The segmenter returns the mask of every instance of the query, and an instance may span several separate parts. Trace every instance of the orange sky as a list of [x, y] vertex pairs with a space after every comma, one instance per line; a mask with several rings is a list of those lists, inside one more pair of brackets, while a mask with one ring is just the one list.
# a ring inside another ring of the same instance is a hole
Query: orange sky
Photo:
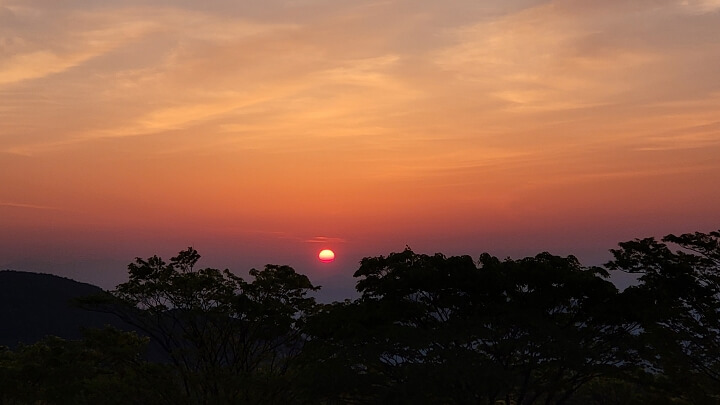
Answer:
[[[603, 261], [616, 242], [637, 237], [720, 228], [720, 0], [634, 1], [581, 0], [551, 1], [309, 0], [252, 2], [155, 0], [104, 1], [0, 0], [0, 267], [50, 272], [111, 287], [125, 279], [125, 266], [134, 256], [170, 255], [191, 244], [206, 258], [204, 264], [242, 271], [268, 263], [290, 264], [322, 284], [347, 283], [360, 258], [402, 250], [407, 243], [417, 251], [520, 256], [546, 250], [561, 254], [574, 253], [586, 261]], [[319, 266], [314, 258], [321, 247], [335, 248], [338, 258], [332, 268]]]

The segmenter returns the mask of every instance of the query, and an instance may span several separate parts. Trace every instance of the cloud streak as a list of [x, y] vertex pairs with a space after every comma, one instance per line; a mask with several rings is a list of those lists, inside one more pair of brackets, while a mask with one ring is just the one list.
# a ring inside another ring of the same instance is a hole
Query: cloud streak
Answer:
[[4, 201], [0, 201], [0, 207], [20, 208], [22, 209], [45, 210], [58, 211], [63, 209], [57, 207], [41, 205], [30, 204], [13, 202]]
[[318, 236], [316, 236], [309, 239], [304, 240], [305, 243], [318, 244], [333, 244], [346, 243], [346, 240], [344, 238], [334, 237]]

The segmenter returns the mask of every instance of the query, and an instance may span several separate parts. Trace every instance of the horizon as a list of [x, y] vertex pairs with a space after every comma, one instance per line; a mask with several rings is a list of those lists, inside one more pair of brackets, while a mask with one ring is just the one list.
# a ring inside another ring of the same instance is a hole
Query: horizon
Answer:
[[[166, 260], [190, 245], [202, 255], [201, 267], [227, 268], [242, 275], [266, 264], [289, 264], [334, 298], [354, 289], [353, 275], [362, 258], [402, 251], [406, 245], [418, 253], [522, 258], [546, 251], [559, 256], [575, 255], [586, 266], [604, 264], [619, 241], [720, 229], [720, 45], [720, 0], [672, 0], [632, 3], [599, 1], [454, 1], [451, 5], [427, 1], [273, 0], [259, 3], [215, 1], [36, 1], [0, 0], [0, 268], [54, 274], [109, 289], [127, 279], [127, 265], [136, 257], [162, 256]], [[334, 263], [319, 263], [317, 253], [326, 247], [337, 253]]]
[[[359, 259], [355, 269], [345, 268], [347, 260], [341, 261], [343, 268], [339, 270], [334, 260], [330, 262], [322, 262], [319, 266], [324, 268], [324, 273], [320, 273], [320, 278], [306, 273], [289, 263], [275, 263], [269, 262], [265, 265], [290, 265], [300, 274], [306, 275], [316, 287], [321, 287], [319, 291], [309, 293], [321, 302], [329, 303], [358, 298], [359, 294], [355, 288], [358, 279], [352, 276], [361, 263]], [[114, 290], [118, 285], [128, 281], [127, 273], [112, 284], [107, 284], [108, 280], [98, 283], [88, 280], [83, 280], [73, 276], [74, 272], [47, 271], [41, 268], [36, 270], [28, 269], [0, 268], [0, 271], [19, 272], [26, 272], [32, 274], [43, 274], [65, 278], [78, 282], [93, 285], [108, 291]], [[609, 271], [609, 280], [621, 291], [628, 286], [635, 285], [638, 275], [617, 271]], [[251, 267], [244, 269], [231, 268], [226, 266], [209, 265], [205, 262], [217, 263], [217, 260], [207, 259], [199, 252], [201, 257], [198, 268], [208, 268], [227, 269], [249, 281], [250, 279], [249, 272], [250, 268], [263, 269], [264, 265]], [[474, 256], [461, 253], [450, 255], [440, 252], [416, 252], [414, 253], [431, 255], [440, 253], [447, 257], [456, 256], [471, 256], [474, 262], [478, 260], [479, 255]], [[488, 253], [502, 260], [516, 260], [547, 252], [543, 251], [528, 255], [515, 257], [509, 256], [498, 256], [488, 252], [481, 253]], [[594, 266], [604, 267], [605, 262], [593, 264], [584, 263], [582, 259], [578, 257], [580, 264], [588, 268]], [[369, 258], [402, 252], [403, 248], [395, 251], [364, 257]], [[167, 255], [156, 255], [167, 262], [179, 252]], [[329, 285], [319, 284], [317, 280], [329, 281]], [[555, 255], [560, 257], [577, 256], [571, 253], [563, 255]], [[96, 265], [87, 267], [92, 270], [97, 269]], [[413, 249], [407, 244], [405, 248]], [[143, 259], [147, 259], [150, 257], [137, 257]]]

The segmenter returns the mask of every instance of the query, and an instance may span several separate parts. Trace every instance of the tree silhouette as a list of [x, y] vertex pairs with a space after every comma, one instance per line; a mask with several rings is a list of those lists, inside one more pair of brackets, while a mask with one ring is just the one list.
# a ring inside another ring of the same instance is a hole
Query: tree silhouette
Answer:
[[[288, 266], [268, 265], [262, 270], [251, 269], [249, 282], [227, 270], [196, 267], [200, 254], [190, 247], [167, 261], [155, 256], [129, 264], [129, 279], [110, 292], [80, 300], [84, 307], [116, 314], [151, 338], [112, 329], [86, 330], [83, 340], [69, 341], [51, 337], [32, 345], [20, 345], [15, 351], [0, 346], [0, 404], [49, 403], [59, 404], [124, 403], [213, 404], [258, 403], [358, 404], [373, 403], [514, 404], [604, 404], [649, 403], [683, 405], [720, 402], [720, 231], [641, 239], [620, 243], [606, 269], [640, 274], [638, 284], [619, 292], [604, 268], [582, 266], [574, 256], [561, 257], [546, 253], [520, 259], [501, 260], [486, 253], [478, 257], [415, 254], [409, 247], [400, 253], [364, 258], [355, 274], [360, 298], [320, 306], [307, 294], [319, 288]], [[164, 355], [152, 363], [143, 354], [149, 339]]]
[[[700, 402], [720, 401], [720, 324], [720, 232], [697, 233], [677, 235], [667, 235], [660, 242], [653, 238], [638, 239], [618, 244], [620, 249], [612, 250], [615, 259], [606, 265], [610, 269], [640, 274], [639, 285], [628, 288], [626, 294], [633, 297], [636, 313], [643, 323], [642, 337], [645, 342], [645, 361], [668, 380], [667, 385]], [[674, 245], [677, 249], [673, 251], [668, 244]]]
[[501, 261], [484, 253], [476, 265], [469, 256], [418, 255], [408, 248], [400, 253], [363, 259], [355, 276], [359, 278], [357, 289], [363, 295], [356, 301], [325, 307], [313, 321], [310, 332], [313, 336], [312, 357], [324, 359], [317, 366], [341, 381], [341, 391], [325, 392], [326, 398], [354, 397], [358, 402], [399, 402], [426, 401], [445, 403], [494, 403], [499, 400], [521, 404], [564, 404], [579, 387], [598, 376], [620, 374], [632, 363], [634, 352], [628, 344], [638, 323], [623, 317], [617, 290], [606, 278], [608, 273], [599, 268], [583, 268], [572, 255], [564, 258], [543, 253], [531, 258]]
[[141, 329], [163, 348], [169, 361], [174, 366], [187, 403], [277, 403], [286, 401], [293, 395], [289, 382], [291, 365], [303, 346], [302, 325], [315, 306], [315, 300], [306, 296], [309, 291], [317, 290], [306, 276], [298, 274], [289, 266], [268, 265], [262, 270], [250, 270], [253, 282], [247, 282], [230, 272], [211, 268], [195, 269], [200, 256], [193, 248], [187, 248], [167, 263], [156, 255], [146, 260], [138, 258], [129, 265], [129, 281], [120, 285], [107, 297], [85, 301], [86, 306], [115, 313], [127, 322]]
[[109, 327], [102, 329], [88, 329], [83, 340], [65, 340], [51, 335], [31, 345], [21, 345], [13, 351], [0, 349], [0, 404], [64, 404], [73, 405], [145, 403], [156, 403], [161, 401], [164, 367], [146, 362], [141, 357], [148, 340], [130, 332], [124, 332]]

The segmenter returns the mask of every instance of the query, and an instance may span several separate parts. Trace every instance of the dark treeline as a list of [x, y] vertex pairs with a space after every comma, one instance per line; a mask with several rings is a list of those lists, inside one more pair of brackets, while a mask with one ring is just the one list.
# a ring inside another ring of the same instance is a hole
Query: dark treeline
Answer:
[[[720, 404], [720, 231], [642, 239], [621, 243], [605, 267], [583, 267], [574, 256], [560, 257], [545, 253], [519, 260], [501, 259], [485, 254], [478, 257], [416, 254], [411, 250], [363, 259], [355, 274], [359, 299], [320, 305], [307, 294], [319, 288], [290, 267], [270, 265], [250, 272], [251, 282], [224, 270], [194, 267], [200, 256], [191, 247], [167, 262], [156, 256], [129, 264], [129, 280], [108, 293], [81, 300], [78, 304], [90, 310], [112, 313], [143, 331], [144, 335], [108, 328], [87, 330], [82, 340], [65, 340], [52, 337], [14, 349], [0, 348], [0, 404], [246, 404], [362, 404], [385, 403], [495, 404]], [[638, 283], [620, 292], [607, 278], [612, 271], [638, 273]]]

